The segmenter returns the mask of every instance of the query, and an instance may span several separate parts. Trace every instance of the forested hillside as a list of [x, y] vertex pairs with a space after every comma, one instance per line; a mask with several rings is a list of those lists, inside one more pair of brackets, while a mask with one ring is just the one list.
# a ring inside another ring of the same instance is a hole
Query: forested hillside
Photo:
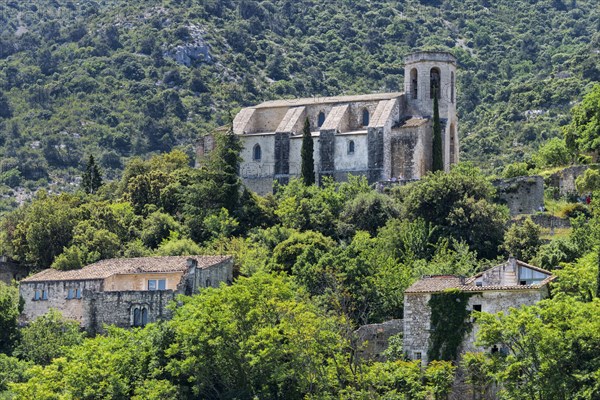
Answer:
[[64, 0], [36, 0], [24, 2], [12, 1], [0, 3], [0, 182], [6, 195], [9, 187], [34, 188], [57, 182], [61, 190], [80, 176], [86, 156], [92, 152], [109, 178], [118, 176], [127, 157], [165, 151], [181, 145], [191, 154], [194, 139], [229, 120], [228, 115], [239, 107], [270, 98], [402, 90], [403, 56], [413, 49], [441, 48], [452, 51], [459, 58], [459, 109], [463, 160], [486, 161], [485, 167], [498, 167], [504, 162], [525, 159], [543, 140], [560, 135], [560, 126], [568, 122], [570, 105], [580, 100], [591, 82], [600, 80], [600, 11], [593, 0], [501, 0], [493, 1], [423, 0], [419, 1], [289, 0], [124, 1], [114, 0], [76, 2]]

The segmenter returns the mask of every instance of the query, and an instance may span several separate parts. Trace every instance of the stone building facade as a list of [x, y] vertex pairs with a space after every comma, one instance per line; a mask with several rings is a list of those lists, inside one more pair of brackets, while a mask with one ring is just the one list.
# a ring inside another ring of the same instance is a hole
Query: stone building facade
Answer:
[[497, 190], [497, 198], [500, 203], [506, 204], [510, 211], [511, 216], [526, 214], [534, 214], [542, 210], [544, 206], [544, 179], [540, 176], [522, 176], [509, 179], [496, 180], [493, 183]]
[[419, 52], [408, 55], [405, 59], [405, 92], [271, 101], [241, 110], [234, 119], [233, 130], [243, 143], [241, 176], [246, 186], [260, 194], [272, 193], [274, 180], [283, 183], [300, 174], [302, 131], [307, 117], [310, 124], [314, 147], [315, 170], [317, 181], [328, 175], [341, 182], [349, 175], [365, 175], [371, 183], [391, 179], [418, 179], [432, 168], [433, 101], [434, 92], [438, 96], [440, 117], [442, 124], [443, 159], [446, 170], [454, 163], [458, 162], [459, 147], [457, 131], [458, 127], [456, 112], [456, 57], [446, 52]]
[[233, 276], [233, 258], [224, 256], [171, 256], [167, 257], [148, 257], [104, 260], [78, 270], [62, 271], [48, 269], [22, 280], [20, 284], [20, 294], [24, 301], [24, 308], [21, 318], [22, 323], [27, 323], [46, 313], [52, 308], [59, 310], [67, 318], [78, 321], [87, 331], [94, 333], [102, 330], [104, 324], [122, 327], [141, 326], [151, 322], [170, 318], [170, 312], [165, 306], [179, 294], [192, 294], [206, 287], [218, 287], [221, 282], [231, 283]]
[[[468, 279], [451, 275], [429, 276], [424, 277], [411, 286], [405, 291], [404, 306], [404, 326], [403, 349], [410, 359], [421, 359], [424, 364], [428, 363], [427, 355], [429, 347], [431, 330], [431, 310], [428, 304], [433, 294], [442, 292], [449, 289], [457, 289], [471, 294], [466, 305], [467, 310], [491, 313], [506, 312], [509, 308], [535, 304], [549, 295], [548, 284], [556, 277], [550, 272], [511, 258], [507, 262], [487, 270]], [[475, 322], [472, 328], [463, 340], [460, 352], [475, 351], [502, 351], [498, 348], [486, 349], [475, 346], [475, 339], [478, 328]]]

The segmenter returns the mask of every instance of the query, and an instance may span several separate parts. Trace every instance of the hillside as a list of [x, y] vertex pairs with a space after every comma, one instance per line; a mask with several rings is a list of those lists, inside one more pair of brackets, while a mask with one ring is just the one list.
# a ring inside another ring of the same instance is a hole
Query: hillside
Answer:
[[[147, 1], [133, 4], [123, 0], [74, 2], [63, 0], [35, 0], [27, 2], [9, 1], [0, 5], [0, 171], [1, 195], [12, 198], [25, 195], [22, 189], [14, 192], [7, 187], [31, 189], [45, 185], [62, 190], [77, 183], [86, 155], [93, 152], [109, 179], [118, 176], [127, 158], [181, 147], [190, 152], [197, 137], [228, 121], [228, 115], [243, 106], [272, 98], [329, 95], [402, 90], [403, 56], [413, 49], [441, 48], [452, 51], [459, 58], [459, 109], [462, 158], [490, 168], [526, 158], [545, 140], [560, 134], [560, 126], [568, 122], [568, 110], [600, 76], [600, 11], [593, 0], [401, 1], [375, 0], [368, 2], [349, 0], [269, 0]], [[3, 201], [0, 210], [12, 207], [9, 201]]]

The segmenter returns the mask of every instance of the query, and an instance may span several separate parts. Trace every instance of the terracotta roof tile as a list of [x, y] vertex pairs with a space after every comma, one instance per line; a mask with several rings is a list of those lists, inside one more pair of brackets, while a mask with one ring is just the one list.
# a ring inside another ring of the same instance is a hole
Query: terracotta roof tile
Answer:
[[405, 293], [426, 293], [442, 291], [447, 289], [456, 288], [461, 285], [461, 277], [453, 275], [433, 275], [431, 276], [425, 276], [405, 290]]
[[410, 118], [400, 124], [400, 128], [408, 128], [421, 126], [429, 121], [429, 119], [425, 118]]
[[366, 101], [377, 101], [393, 99], [404, 95], [403, 91], [393, 93], [378, 93], [372, 94], [352, 95], [328, 97], [317, 97], [276, 100], [264, 102], [251, 108], [260, 109], [260, 108], [281, 107], [290, 107], [305, 106], [323, 104], [348, 103]]
[[182, 272], [187, 270], [187, 260], [192, 259], [196, 260], [199, 268], [203, 269], [222, 262], [232, 257], [228, 256], [164, 256], [162, 257], [148, 257], [112, 259], [102, 260], [78, 270], [62, 271], [51, 269], [47, 269], [25, 279], [20, 282], [62, 281], [85, 280], [96, 280], [108, 278], [113, 275], [124, 274], [147, 273]]

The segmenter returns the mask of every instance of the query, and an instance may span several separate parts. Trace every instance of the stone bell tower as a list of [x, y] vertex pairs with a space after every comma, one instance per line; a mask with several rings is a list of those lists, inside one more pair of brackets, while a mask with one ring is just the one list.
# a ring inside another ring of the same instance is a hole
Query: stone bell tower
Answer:
[[442, 135], [444, 162], [444, 167], [447, 172], [452, 164], [457, 163], [459, 159], [459, 144], [457, 132], [458, 124], [456, 112], [456, 59], [452, 54], [445, 52], [415, 52], [405, 57], [405, 96], [407, 104], [407, 113], [416, 116], [433, 118], [433, 95], [437, 93], [439, 103], [439, 112], [442, 125]]

